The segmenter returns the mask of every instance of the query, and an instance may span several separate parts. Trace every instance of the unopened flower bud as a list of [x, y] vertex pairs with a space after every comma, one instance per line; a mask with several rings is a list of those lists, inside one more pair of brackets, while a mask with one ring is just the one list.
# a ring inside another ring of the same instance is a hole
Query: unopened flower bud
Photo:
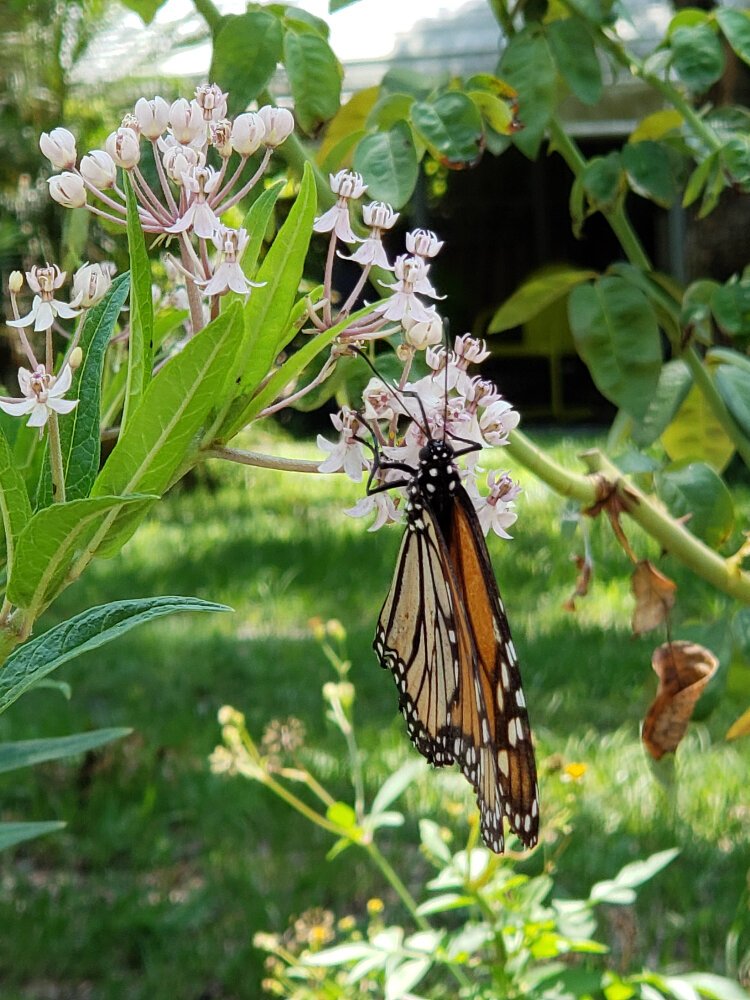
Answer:
[[228, 159], [231, 155], [233, 150], [231, 141], [232, 123], [227, 119], [223, 119], [209, 124], [210, 143], [215, 148], [222, 159]]
[[23, 272], [15, 270], [10, 273], [8, 286], [10, 293], [17, 294], [22, 290], [24, 282]]
[[180, 187], [184, 184], [185, 177], [191, 169], [202, 164], [202, 157], [193, 147], [176, 144], [167, 148], [163, 155], [162, 159], [165, 171], [170, 179]]
[[294, 127], [294, 119], [292, 114], [288, 109], [269, 106], [263, 106], [257, 113], [265, 128], [264, 144], [273, 148], [284, 142], [293, 131]]
[[231, 140], [234, 150], [241, 155], [251, 156], [260, 146], [266, 135], [266, 127], [260, 115], [252, 112], [247, 112], [237, 116], [232, 126]]
[[134, 112], [140, 128], [141, 134], [150, 139], [155, 139], [162, 135], [168, 125], [170, 107], [163, 98], [157, 96], [151, 101], [144, 98], [139, 98], [135, 105]]
[[85, 180], [94, 187], [100, 190], [112, 188], [116, 181], [116, 165], [109, 153], [103, 150], [93, 150], [81, 158], [80, 171]]
[[197, 87], [195, 93], [195, 101], [201, 110], [204, 121], [212, 121], [217, 122], [226, 116], [228, 94], [222, 92], [219, 86], [215, 84], [204, 84]]
[[435, 312], [430, 320], [426, 321], [415, 322], [411, 317], [405, 316], [402, 321], [405, 342], [417, 350], [425, 350], [430, 346], [443, 342], [443, 327], [442, 318]]
[[44, 156], [48, 158], [54, 168], [60, 170], [70, 170], [75, 166], [77, 157], [75, 138], [69, 130], [58, 126], [49, 133], [42, 133], [39, 140], [40, 149]]
[[87, 264], [79, 268], [73, 276], [73, 295], [77, 306], [89, 308], [102, 299], [112, 284], [112, 279], [109, 269], [99, 264]]
[[73, 371], [79, 368], [82, 363], [83, 357], [83, 353], [81, 347], [77, 346], [72, 351], [68, 360], [68, 364]]
[[53, 199], [64, 207], [69, 208], [80, 208], [86, 204], [86, 189], [82, 178], [77, 174], [66, 171], [48, 179], [50, 194]]
[[140, 159], [140, 145], [138, 136], [133, 129], [126, 127], [121, 127], [116, 131], [110, 134], [105, 143], [106, 150], [116, 164], [124, 169], [133, 169], [138, 163]]
[[169, 113], [169, 119], [174, 137], [180, 144], [187, 144], [205, 133], [205, 125], [201, 109], [196, 101], [189, 102], [181, 97], [172, 103]]

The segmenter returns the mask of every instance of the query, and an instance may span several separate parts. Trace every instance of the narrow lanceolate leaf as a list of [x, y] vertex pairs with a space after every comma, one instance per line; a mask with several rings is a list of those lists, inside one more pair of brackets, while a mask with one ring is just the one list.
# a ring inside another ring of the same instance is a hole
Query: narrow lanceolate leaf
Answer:
[[306, 165], [296, 201], [263, 261], [255, 280], [264, 283], [263, 287], [254, 289], [244, 310], [244, 336], [235, 364], [228, 365], [225, 392], [227, 398], [253, 390], [267, 374], [279, 350], [279, 344], [285, 333], [287, 320], [301, 279], [316, 209], [316, 193], [312, 170]]
[[65, 827], [65, 823], [58, 821], [50, 821], [46, 822], [12, 822], [0, 823], [0, 851], [9, 848], [24, 841], [32, 839], [50, 832], [56, 831]]
[[547, 41], [543, 36], [526, 27], [510, 40], [504, 52], [500, 66], [500, 74], [518, 93], [518, 118], [524, 128], [513, 137], [514, 144], [528, 157], [532, 159], [537, 155], [554, 107], [556, 96], [556, 71]]
[[[68, 415], [59, 421], [63, 469], [66, 487], [66, 501], [87, 497], [100, 467], [100, 419], [102, 376], [106, 352], [115, 324], [128, 296], [130, 276], [126, 273], [116, 278], [104, 299], [90, 310], [84, 322], [80, 342], [83, 355], [82, 365], [74, 373], [69, 398], [78, 400], [78, 406]], [[48, 458], [44, 465], [37, 492], [37, 507], [45, 507], [53, 502], [51, 473]]]
[[62, 665], [76, 657], [99, 647], [117, 638], [134, 627], [173, 613], [188, 611], [211, 612], [232, 610], [225, 606], [187, 597], [164, 596], [144, 599], [115, 602], [93, 608], [55, 626], [43, 634], [16, 648], [8, 658], [0, 674], [0, 713], [32, 686]]
[[337, 336], [352, 323], [371, 313], [379, 302], [374, 302], [348, 317], [330, 329], [313, 337], [285, 361], [269, 379], [260, 391], [250, 399], [243, 409], [231, 415], [233, 430], [226, 436], [231, 436], [254, 419], [281, 394], [284, 388], [295, 380], [311, 363], [315, 357], [335, 340]]
[[241, 260], [242, 269], [247, 278], [252, 280], [255, 274], [259, 253], [279, 195], [284, 186], [284, 182], [279, 182], [263, 192], [249, 209], [243, 221], [242, 226], [249, 234], [249, 239]]
[[333, 118], [340, 106], [341, 84], [343, 77], [343, 69], [327, 41], [304, 23], [290, 21], [284, 36], [283, 58], [295, 103], [296, 117], [302, 129], [309, 134], [313, 133], [325, 122]]
[[411, 129], [405, 121], [398, 121], [389, 131], [378, 132], [365, 136], [357, 147], [354, 158], [354, 169], [367, 178], [369, 195], [374, 199], [384, 201], [397, 209], [401, 208], [412, 195], [418, 178], [419, 168], [416, 150]]
[[65, 576], [75, 557], [88, 543], [111, 511], [129, 507], [142, 514], [159, 497], [151, 496], [101, 496], [56, 504], [38, 511], [30, 520], [18, 539], [14, 570], [8, 582], [7, 596], [12, 603], [23, 608], [30, 608], [34, 614], [43, 609], [63, 587]]
[[114, 740], [122, 738], [130, 734], [133, 729], [125, 728], [107, 728], [84, 733], [79, 733], [63, 737], [20, 741], [8, 743], [0, 743], [0, 773], [38, 764], [44, 762], [87, 752]]
[[658, 382], [662, 359], [659, 331], [652, 305], [643, 293], [622, 278], [613, 276], [604, 278], [592, 284], [577, 286], [570, 295], [568, 306], [569, 318], [576, 345], [598, 388], [605, 396], [638, 421], [645, 415]]
[[[236, 370], [234, 361], [243, 334], [242, 314], [238, 304], [234, 304], [192, 339], [183, 350], [166, 363], [149, 385], [138, 408], [132, 416], [94, 484], [91, 495], [96, 497], [137, 493], [161, 494], [190, 454], [197, 435], [221, 399], [228, 372]], [[92, 542], [92, 552], [98, 549], [106, 535], [110, 535], [101, 551], [105, 554], [114, 554], [134, 532], [144, 512], [141, 508], [120, 512], [114, 507], [108, 514]]]
[[129, 177], [125, 171], [123, 179], [127, 205], [127, 227], [130, 263], [131, 286], [130, 291], [130, 331], [126, 391], [122, 423], [124, 428], [140, 401], [151, 378], [153, 363], [153, 346], [154, 326], [151, 271], [143, 232], [139, 219], [136, 200]]
[[5, 538], [7, 562], [7, 574], [11, 574], [15, 560], [15, 553], [18, 539], [31, 517], [31, 507], [25, 484], [16, 464], [13, 453], [3, 432], [0, 429], [0, 512], [2, 519]]

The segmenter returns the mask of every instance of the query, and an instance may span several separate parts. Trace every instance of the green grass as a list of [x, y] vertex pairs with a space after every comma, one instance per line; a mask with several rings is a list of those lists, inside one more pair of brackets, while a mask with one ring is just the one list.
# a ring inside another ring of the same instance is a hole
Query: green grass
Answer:
[[[176, 617], [137, 631], [65, 668], [59, 676], [73, 685], [72, 701], [49, 689], [30, 693], [0, 719], [2, 740], [58, 735], [101, 726], [131, 725], [134, 735], [85, 758], [3, 775], [2, 819], [66, 819], [67, 830], [1, 855], [0, 970], [2, 1000], [248, 1000], [258, 997], [263, 958], [251, 945], [256, 930], [284, 930], [289, 917], [317, 904], [352, 913], [385, 888], [354, 850], [327, 864], [328, 836], [312, 828], [254, 783], [210, 775], [206, 759], [220, 737], [215, 713], [227, 702], [242, 710], [257, 737], [271, 719], [295, 715], [306, 724], [311, 765], [337, 796], [349, 797], [343, 748], [321, 705], [321, 687], [332, 674], [307, 628], [309, 617], [339, 618], [347, 629], [369, 791], [412, 752], [404, 733], [392, 680], [378, 668], [370, 647], [374, 623], [392, 572], [400, 531], [367, 534], [364, 523], [341, 515], [362, 491], [341, 477], [284, 475], [263, 469], [213, 469], [172, 494], [116, 560], [100, 562], [57, 603], [47, 625], [91, 605], [131, 596], [180, 593], [228, 603], [233, 615]], [[513, 543], [491, 542], [497, 573], [512, 622], [542, 766], [542, 807], [547, 818], [567, 816], [569, 831], [541, 856], [555, 869], [559, 891], [577, 897], [628, 861], [677, 844], [680, 859], [643, 890], [626, 924], [618, 911], [604, 930], [618, 956], [629, 951], [631, 964], [725, 970], [725, 948], [735, 930], [748, 948], [746, 877], [750, 867], [748, 741], [727, 746], [722, 734], [750, 700], [746, 668], [737, 664], [710, 715], [694, 725], [678, 753], [672, 791], [665, 795], [639, 747], [639, 724], [655, 690], [650, 651], [666, 637], [630, 637], [629, 564], [602, 521], [590, 523], [597, 572], [590, 593], [573, 616], [561, 608], [576, 579], [570, 557], [582, 544], [561, 532], [562, 502], [524, 474], [525, 491]], [[458, 776], [430, 771], [406, 799], [413, 812], [456, 823], [457, 836], [466, 836], [466, 819], [450, 820], [442, 806], [447, 796], [471, 809], [471, 796]], [[679, 615], [697, 625], [716, 620], [723, 635], [732, 606], [665, 560], [661, 567], [679, 583]], [[420, 866], [413, 817], [402, 832], [384, 833], [383, 841], [397, 867]], [[557, 440], [555, 453], [569, 460], [592, 439]], [[273, 438], [266, 446], [284, 454], [314, 454], [309, 447]], [[588, 765], [580, 784], [565, 783], [562, 766], [574, 760]], [[628, 528], [638, 553], [659, 557], [655, 544]], [[748, 491], [738, 491], [747, 512]]]

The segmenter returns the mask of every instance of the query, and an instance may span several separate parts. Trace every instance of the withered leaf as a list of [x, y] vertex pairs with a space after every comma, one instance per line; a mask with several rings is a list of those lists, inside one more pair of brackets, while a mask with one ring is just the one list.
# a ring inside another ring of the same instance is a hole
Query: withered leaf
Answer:
[[571, 558], [575, 563], [578, 573], [574, 591], [567, 600], [563, 603], [563, 609], [568, 611], [575, 612], [576, 610], [575, 598], [587, 596], [588, 592], [593, 570], [593, 565], [590, 559], [581, 555], [573, 555]]
[[654, 567], [650, 561], [644, 559], [636, 565], [631, 582], [631, 588], [636, 600], [632, 623], [632, 628], [635, 635], [640, 635], [658, 627], [666, 621], [670, 610], [674, 606], [675, 598], [676, 584]]
[[675, 750], [685, 733], [696, 703], [718, 666], [718, 659], [709, 649], [689, 641], [677, 640], [657, 647], [652, 656], [652, 666], [659, 679], [656, 698], [649, 709], [643, 725], [642, 738], [647, 750], [658, 761], [664, 754]]

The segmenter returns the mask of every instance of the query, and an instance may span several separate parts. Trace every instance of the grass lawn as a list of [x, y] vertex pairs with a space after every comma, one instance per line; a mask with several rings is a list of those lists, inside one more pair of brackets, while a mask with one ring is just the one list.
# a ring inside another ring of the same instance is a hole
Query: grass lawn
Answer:
[[[66, 667], [58, 676], [74, 688], [71, 701], [49, 688], [29, 693], [0, 720], [0, 739], [21, 739], [116, 725], [133, 726], [131, 737], [77, 760], [2, 775], [2, 819], [66, 819], [68, 828], [0, 856], [0, 995], [3, 1000], [248, 1000], [258, 997], [263, 957], [251, 945], [255, 931], [285, 929], [289, 917], [317, 904], [348, 914], [385, 889], [374, 872], [351, 849], [331, 864], [324, 860], [331, 841], [253, 783], [211, 775], [206, 760], [220, 737], [216, 711], [227, 702], [242, 710], [258, 738], [271, 718], [298, 717], [306, 724], [309, 764], [336, 794], [348, 800], [343, 745], [324, 715], [320, 687], [333, 676], [307, 626], [309, 617], [339, 618], [347, 629], [369, 791], [412, 753], [396, 704], [395, 684], [377, 665], [369, 643], [392, 570], [401, 531], [367, 534], [364, 523], [341, 515], [362, 491], [343, 479], [214, 466], [188, 487], [175, 490], [117, 559], [100, 562], [55, 605], [46, 625], [107, 600], [156, 594], [185, 594], [228, 603], [235, 614], [179, 616], [149, 626]], [[577, 897], [628, 861], [677, 845], [682, 856], [641, 892], [635, 908], [605, 913], [604, 934], [623, 963], [727, 972], [750, 945], [747, 880], [750, 863], [750, 740], [724, 744], [725, 729], [750, 702], [750, 670], [724, 661], [715, 692], [705, 696], [711, 714], [694, 724], [677, 755], [671, 790], [664, 793], [639, 747], [639, 723], [655, 691], [650, 651], [667, 636], [630, 637], [629, 564], [605, 523], [589, 522], [597, 572], [590, 592], [573, 615], [562, 608], [576, 581], [570, 556], [583, 546], [561, 529], [564, 504], [522, 471], [524, 490], [513, 543], [490, 542], [519, 651], [542, 770], [542, 812], [567, 829], [537, 855], [555, 868], [559, 891]], [[734, 607], [666, 559], [659, 566], [680, 584], [673, 638], [700, 636], [721, 653]], [[462, 781], [433, 773], [408, 795], [412, 820], [400, 832], [383, 831], [382, 844], [408, 880], [407, 864], [422, 864], [414, 849], [416, 816], [430, 814], [466, 837], [465, 818], [450, 819], [440, 805], [444, 794], [474, 808]], [[263, 446], [280, 454], [315, 455], [313, 447], [270, 436]], [[570, 460], [593, 441], [582, 436], [554, 439], [557, 454]], [[628, 526], [629, 537], [641, 556], [659, 557], [655, 544]], [[564, 782], [565, 763], [588, 765], [580, 783]], [[743, 527], [747, 525], [750, 490], [738, 485]]]

